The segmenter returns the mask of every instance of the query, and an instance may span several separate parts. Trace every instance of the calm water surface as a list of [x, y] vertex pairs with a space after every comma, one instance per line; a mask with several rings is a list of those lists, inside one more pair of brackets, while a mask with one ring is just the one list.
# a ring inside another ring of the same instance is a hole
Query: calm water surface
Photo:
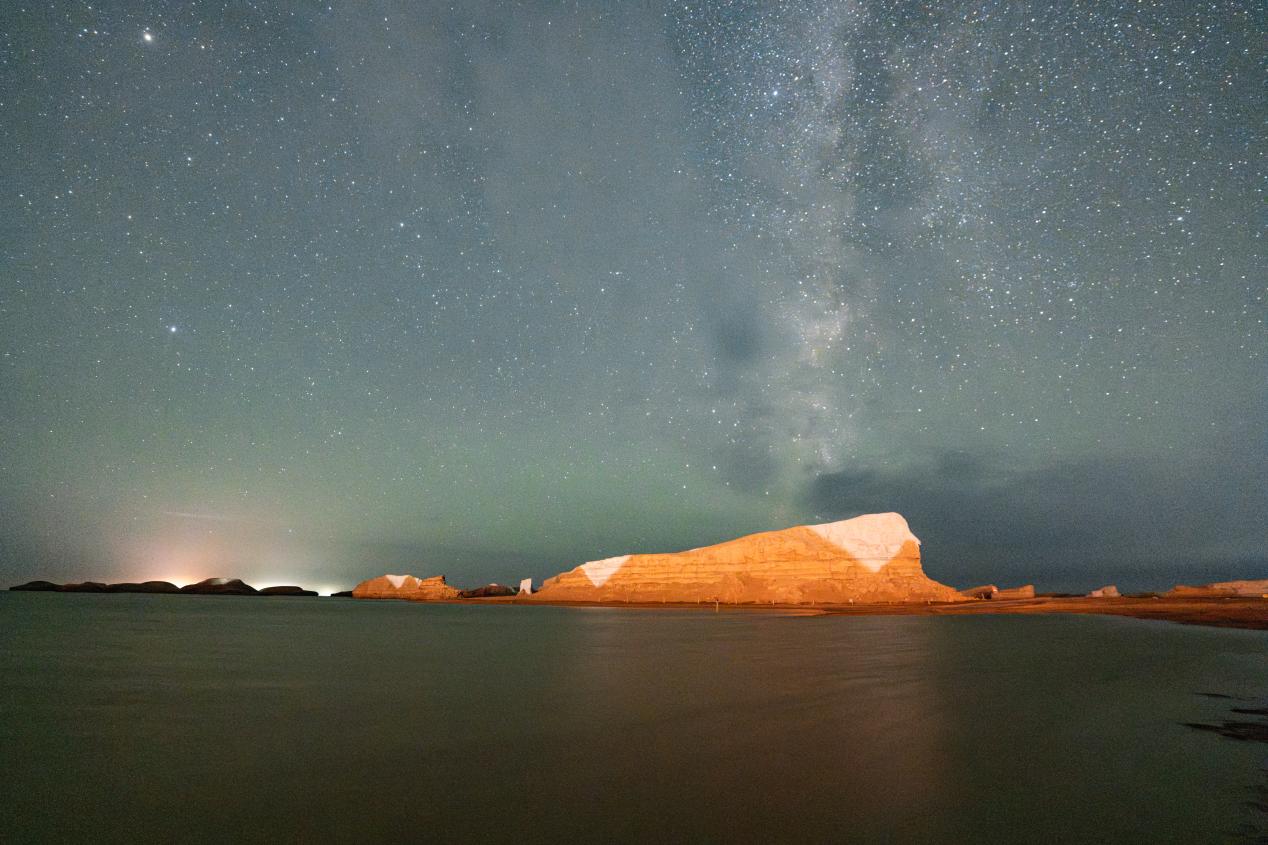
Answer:
[[0, 593], [0, 839], [7, 841], [501, 841], [1244, 842], [1246, 829], [1268, 833], [1268, 820], [1247, 805], [1265, 779], [1268, 745], [1236, 742], [1186, 728], [1182, 722], [1219, 720], [1237, 703], [1198, 692], [1268, 699], [1268, 634], [1094, 617], [849, 618], [550, 608], [439, 606], [350, 600]]

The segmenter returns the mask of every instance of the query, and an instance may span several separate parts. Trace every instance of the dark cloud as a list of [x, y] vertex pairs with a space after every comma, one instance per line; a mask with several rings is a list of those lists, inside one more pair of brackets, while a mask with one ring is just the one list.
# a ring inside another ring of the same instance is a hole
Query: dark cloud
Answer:
[[1120, 579], [1130, 588], [1166, 587], [1159, 579], [1180, 578], [1196, 567], [1219, 571], [1218, 560], [1233, 561], [1240, 572], [1257, 560], [1253, 555], [1238, 556], [1231, 550], [1262, 548], [1267, 538], [1261, 516], [1268, 508], [1268, 495], [1258, 480], [1268, 467], [1250, 461], [1218, 467], [1187, 462], [1164, 469], [1143, 458], [1093, 458], [1055, 461], [1037, 468], [1018, 468], [963, 452], [943, 452], [899, 470], [862, 469], [819, 474], [806, 486], [805, 501], [819, 519], [833, 519], [869, 512], [895, 510], [904, 514], [922, 541], [926, 562], [940, 576], [961, 584], [984, 581], [1032, 582], [1049, 589], [1080, 588], [1095, 580]]

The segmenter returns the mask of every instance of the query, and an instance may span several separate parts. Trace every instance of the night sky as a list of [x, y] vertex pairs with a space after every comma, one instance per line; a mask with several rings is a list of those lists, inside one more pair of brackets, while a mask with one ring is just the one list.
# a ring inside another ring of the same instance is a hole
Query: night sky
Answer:
[[444, 573], [457, 585], [542, 577], [609, 554], [690, 548], [749, 532], [897, 509], [922, 539], [926, 572], [952, 585], [1035, 583], [1041, 590], [1268, 577], [1268, 393], [1265, 222], [1268, 9], [1261, 3], [547, 2], [158, 3], [14, 3], [0, 4], [0, 581], [241, 578], [338, 590], [381, 572]]

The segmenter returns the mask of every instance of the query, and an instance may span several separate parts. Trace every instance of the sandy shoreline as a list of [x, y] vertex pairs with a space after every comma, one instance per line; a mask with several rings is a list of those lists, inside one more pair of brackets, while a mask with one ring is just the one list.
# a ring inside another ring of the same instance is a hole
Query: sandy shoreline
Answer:
[[418, 601], [425, 604], [492, 605], [507, 606], [547, 606], [581, 608], [609, 608], [627, 610], [672, 610], [686, 612], [726, 612], [759, 613], [793, 616], [849, 615], [858, 616], [919, 616], [984, 614], [1007, 615], [1062, 614], [1091, 614], [1121, 616], [1205, 626], [1268, 630], [1268, 598], [1221, 596], [1133, 596], [1103, 598], [1044, 596], [1034, 598], [981, 600], [948, 603], [826, 604], [671, 602], [607, 602], [528, 599], [517, 596], [421, 600], [415, 599], [351, 599], [355, 601]]
[[[1114, 615], [1200, 625], [1268, 630], [1268, 600], [1248, 597], [1125, 597], [1103, 598], [1071, 597], [1038, 597], [1031, 599], [978, 601], [962, 604], [929, 606], [897, 610], [902, 614], [925, 615], [988, 614], [1047, 614], [1054, 613]], [[831, 614], [848, 614], [854, 612], [853, 608], [832, 608]], [[885, 613], [885, 609], [869, 608], [863, 613]]]
[[[983, 600], [957, 603], [844, 605], [740, 604], [717, 604], [716, 612], [757, 612], [804, 616], [815, 615], [881, 615], [1048, 614], [1057, 613], [1114, 615], [1198, 625], [1268, 630], [1268, 599], [1235, 597], [1132, 597], [1101, 598], [1040, 596], [1032, 599], [1000, 600]], [[578, 607], [601, 607], [627, 609], [666, 609], [706, 612], [715, 612], [715, 605], [708, 603], [623, 602], [619, 603], [549, 601], [512, 597], [480, 599], [457, 599], [445, 603]]]

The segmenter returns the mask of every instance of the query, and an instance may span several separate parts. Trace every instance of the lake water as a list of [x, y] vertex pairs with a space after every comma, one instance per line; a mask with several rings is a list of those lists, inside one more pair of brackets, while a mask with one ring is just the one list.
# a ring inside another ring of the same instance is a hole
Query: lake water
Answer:
[[1250, 829], [1268, 836], [1268, 818], [1247, 805], [1267, 779], [1268, 744], [1234, 741], [1183, 727], [1184, 722], [1221, 720], [1238, 702], [1197, 693], [1268, 699], [1268, 633], [1094, 617], [796, 617], [743, 613], [430, 605], [326, 599], [3, 593], [0, 600], [0, 838], [6, 841], [458, 841], [1203, 842], [1245, 841]]

